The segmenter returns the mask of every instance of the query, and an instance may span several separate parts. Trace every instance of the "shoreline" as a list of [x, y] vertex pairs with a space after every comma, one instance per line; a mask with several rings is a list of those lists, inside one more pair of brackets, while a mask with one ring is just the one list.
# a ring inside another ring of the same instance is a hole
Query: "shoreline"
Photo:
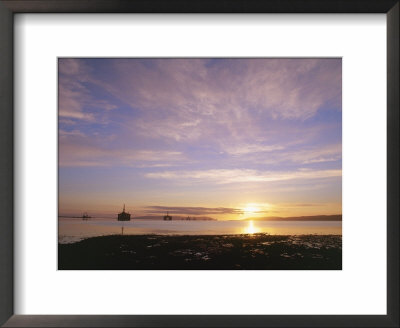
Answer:
[[189, 234], [184, 232], [180, 233], [179, 232], [173, 233], [169, 232], [161, 233], [137, 233], [136, 234], [128, 233], [122, 235], [121, 233], [113, 233], [100, 235], [86, 236], [65, 236], [63, 235], [59, 236], [58, 245], [74, 244], [88, 239], [115, 236], [131, 236], [170, 237], [182, 237], [186, 236], [209, 237], [216, 237], [227, 236], [231, 237], [236, 236], [248, 237], [249, 235], [253, 235], [284, 236], [298, 237], [305, 236], [329, 236], [342, 237], [342, 234], [333, 233], [329, 234], [330, 233], [323, 234], [319, 233], [299, 234], [272, 234], [261, 232], [254, 233], [250, 234], [244, 233], [238, 233], [208, 234], [204, 233], [194, 234]]
[[332, 234], [328, 235], [271, 235], [263, 233], [254, 234], [218, 235], [159, 235], [155, 234], [135, 235], [112, 235], [87, 238], [77, 242], [68, 244], [58, 244], [58, 270], [238, 270], [242, 269], [253, 270], [342, 270], [342, 236]]

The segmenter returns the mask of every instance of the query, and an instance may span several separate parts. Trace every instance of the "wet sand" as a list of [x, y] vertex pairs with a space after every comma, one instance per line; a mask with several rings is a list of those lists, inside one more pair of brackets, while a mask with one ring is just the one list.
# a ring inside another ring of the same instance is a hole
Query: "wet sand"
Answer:
[[261, 234], [245, 234], [243, 235], [204, 235], [200, 236], [154, 235], [114, 235], [90, 238], [71, 244], [59, 244], [58, 250], [59, 254], [58, 263], [60, 270], [204, 270], [234, 270], [238, 269], [259, 270], [342, 270], [342, 235], [310, 235], [288, 236]]

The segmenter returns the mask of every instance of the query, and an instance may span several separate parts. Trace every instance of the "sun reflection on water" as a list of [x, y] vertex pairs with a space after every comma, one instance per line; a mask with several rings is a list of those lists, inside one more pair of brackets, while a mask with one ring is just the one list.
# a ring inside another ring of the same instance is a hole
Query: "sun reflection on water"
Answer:
[[253, 234], [257, 232], [257, 228], [254, 225], [253, 221], [251, 221], [253, 220], [249, 221], [248, 225], [245, 229], [245, 233], [248, 234]]

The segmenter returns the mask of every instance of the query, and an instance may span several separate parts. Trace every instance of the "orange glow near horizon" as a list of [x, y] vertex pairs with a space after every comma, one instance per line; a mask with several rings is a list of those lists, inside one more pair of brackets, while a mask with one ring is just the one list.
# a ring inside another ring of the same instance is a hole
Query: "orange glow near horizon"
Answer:
[[[149, 216], [161, 218], [168, 211], [174, 217], [207, 217], [221, 221], [228, 220], [242, 220], [246, 219], [251, 220], [256, 220], [264, 218], [287, 217], [329, 215], [336, 215], [341, 214], [341, 203], [319, 204], [304, 206], [304, 204], [290, 203], [260, 203], [254, 202], [244, 203], [240, 203], [235, 206], [232, 204], [223, 204], [219, 205], [212, 203], [208, 205], [207, 203], [196, 204], [183, 204], [186, 206], [162, 206], [162, 210], [156, 206], [149, 205], [149, 206], [132, 203], [126, 200], [126, 211], [132, 214], [133, 218]], [[97, 205], [95, 202], [91, 203], [79, 203], [74, 206], [69, 206], [60, 202], [59, 207], [59, 216], [79, 216], [86, 211], [92, 216], [102, 218], [115, 217], [122, 209], [123, 204], [119, 205], [103, 204]]]

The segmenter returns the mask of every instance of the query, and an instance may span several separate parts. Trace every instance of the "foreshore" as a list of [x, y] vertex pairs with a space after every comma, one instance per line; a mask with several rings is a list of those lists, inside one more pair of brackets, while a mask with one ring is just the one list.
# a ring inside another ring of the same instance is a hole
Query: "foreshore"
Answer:
[[261, 233], [255, 234], [227, 235], [113, 235], [89, 238], [72, 244], [58, 244], [58, 269], [63, 270], [238, 270], [242, 269], [253, 270], [342, 270], [342, 235], [272, 235]]

